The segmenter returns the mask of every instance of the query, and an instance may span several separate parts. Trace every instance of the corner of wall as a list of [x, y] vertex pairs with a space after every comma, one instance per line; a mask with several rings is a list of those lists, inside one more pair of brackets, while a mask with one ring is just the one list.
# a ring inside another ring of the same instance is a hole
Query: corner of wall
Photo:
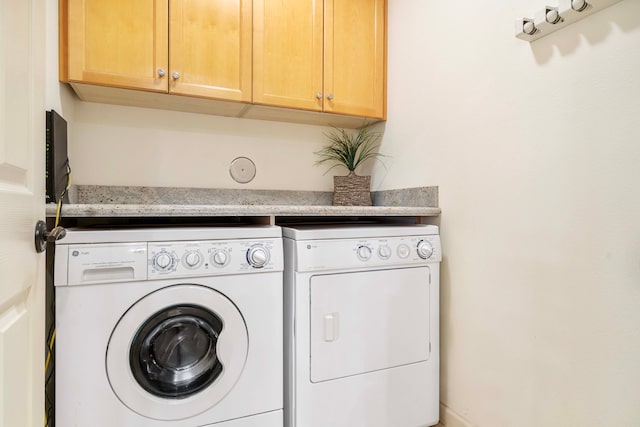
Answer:
[[446, 427], [474, 427], [472, 424], [443, 404], [441, 402], [440, 407], [440, 424]]

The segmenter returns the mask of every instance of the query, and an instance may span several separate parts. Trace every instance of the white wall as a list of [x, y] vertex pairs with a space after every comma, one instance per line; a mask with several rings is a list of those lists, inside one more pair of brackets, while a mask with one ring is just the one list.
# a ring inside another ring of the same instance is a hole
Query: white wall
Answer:
[[[440, 185], [444, 256], [442, 288], [442, 402], [475, 425], [485, 427], [640, 426], [640, 243], [640, 28], [640, 0], [627, 0], [532, 44], [514, 38], [513, 21], [546, 5], [542, 0], [481, 1], [390, 0], [388, 114], [383, 145], [386, 169], [379, 167], [374, 174], [374, 189]], [[75, 102], [54, 78], [49, 82], [48, 105], [61, 105], [70, 119], [70, 153], [75, 183], [88, 184], [330, 190], [332, 174], [313, 166], [316, 151], [324, 143], [323, 128]], [[259, 168], [256, 180], [244, 187], [234, 183], [226, 173], [229, 161], [239, 155], [252, 157]], [[57, 42], [55, 0], [48, 0], [50, 41]]]
[[442, 402], [473, 425], [488, 427], [640, 426], [640, 136], [640, 0], [626, 0], [531, 44], [514, 38], [514, 21], [556, 1], [528, 0], [445, 1], [393, 0], [389, 2], [389, 115], [382, 149], [392, 157], [375, 173], [375, 185], [388, 188], [439, 184], [444, 255], [442, 289]]
[[[73, 125], [73, 141], [70, 151], [77, 183], [90, 184], [217, 188], [287, 189], [298, 190], [328, 190], [332, 187], [331, 174], [323, 175], [327, 168], [313, 166], [317, 158], [314, 154], [325, 142], [323, 127], [221, 117], [196, 114], [78, 102]], [[257, 171], [255, 179], [249, 184], [239, 184], [232, 180], [229, 171], [230, 161], [239, 156], [249, 157], [255, 162]]]

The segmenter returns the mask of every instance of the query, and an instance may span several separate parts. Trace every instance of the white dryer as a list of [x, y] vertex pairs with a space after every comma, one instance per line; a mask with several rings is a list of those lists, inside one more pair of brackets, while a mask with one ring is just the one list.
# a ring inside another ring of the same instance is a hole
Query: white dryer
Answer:
[[441, 258], [441, 247], [437, 227], [433, 226], [299, 226], [283, 228], [285, 262], [285, 427], [407, 427], [430, 426], [439, 422], [439, 270]]
[[195, 427], [214, 425], [218, 427], [283, 427], [282, 243], [281, 228], [272, 226], [256, 227], [116, 229], [108, 230], [68, 230], [65, 237], [57, 242], [55, 251], [56, 341], [56, 424], [62, 427]]

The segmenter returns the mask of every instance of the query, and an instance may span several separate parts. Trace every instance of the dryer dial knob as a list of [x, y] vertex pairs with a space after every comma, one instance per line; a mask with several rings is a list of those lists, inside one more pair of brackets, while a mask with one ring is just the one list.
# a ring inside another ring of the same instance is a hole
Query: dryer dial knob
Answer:
[[220, 249], [222, 250], [217, 250], [212, 254], [211, 259], [212, 262], [214, 266], [219, 267], [223, 267], [229, 262], [230, 258], [229, 254], [226, 250]]
[[198, 267], [202, 260], [200, 253], [196, 251], [189, 251], [184, 257], [184, 263], [187, 268], [193, 268]]
[[409, 247], [405, 244], [400, 244], [397, 249], [397, 253], [399, 257], [403, 259], [407, 258], [410, 254], [411, 251]]
[[362, 245], [357, 248], [356, 253], [358, 258], [363, 261], [366, 261], [370, 259], [372, 254], [372, 251], [370, 247], [363, 245]]
[[250, 265], [255, 268], [262, 268], [268, 263], [270, 255], [268, 249], [262, 245], [253, 245], [247, 252], [247, 260]]
[[387, 245], [383, 245], [378, 248], [378, 255], [381, 259], [386, 260], [390, 258], [392, 254], [392, 252], [391, 248]]
[[160, 271], [170, 271], [174, 267], [175, 261], [174, 257], [169, 253], [164, 250], [153, 256], [152, 263], [153, 266]]
[[417, 248], [417, 252], [421, 259], [426, 259], [430, 258], [433, 254], [434, 249], [430, 242], [429, 242], [425, 240], [422, 240], [418, 243]]

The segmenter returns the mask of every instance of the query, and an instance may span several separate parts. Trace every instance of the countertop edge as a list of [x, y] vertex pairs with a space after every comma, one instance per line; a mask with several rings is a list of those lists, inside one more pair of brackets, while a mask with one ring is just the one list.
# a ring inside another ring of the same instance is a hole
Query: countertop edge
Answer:
[[[196, 217], [237, 216], [241, 217], [252, 216], [395, 216], [438, 216], [442, 213], [439, 207], [370, 206], [283, 205], [188, 205], [166, 204], [70, 204], [62, 206], [61, 217]], [[46, 217], [55, 217], [57, 208], [56, 204], [46, 204]]]

